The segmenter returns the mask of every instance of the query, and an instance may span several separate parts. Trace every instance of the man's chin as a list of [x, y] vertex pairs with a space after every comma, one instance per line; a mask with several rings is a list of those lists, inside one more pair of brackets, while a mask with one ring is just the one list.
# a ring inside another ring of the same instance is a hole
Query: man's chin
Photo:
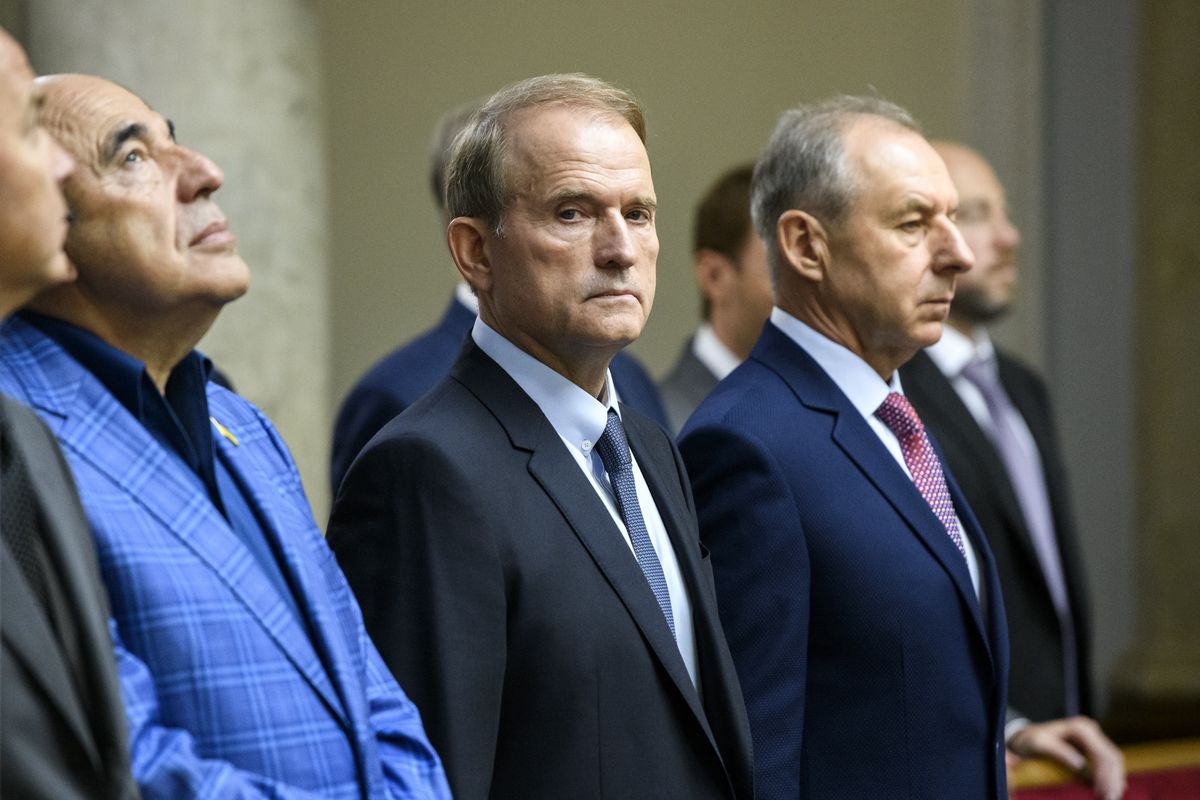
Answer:
[[63, 251], [59, 251], [56, 255], [52, 256], [47, 263], [43, 273], [46, 279], [47, 287], [54, 286], [74, 281], [78, 277], [78, 273], [74, 265]]

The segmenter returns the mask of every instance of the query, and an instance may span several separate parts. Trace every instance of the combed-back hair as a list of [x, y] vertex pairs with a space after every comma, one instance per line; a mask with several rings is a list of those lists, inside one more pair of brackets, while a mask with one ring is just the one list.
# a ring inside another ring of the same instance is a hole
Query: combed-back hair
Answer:
[[920, 126], [905, 109], [880, 97], [840, 95], [813, 104], [804, 104], [783, 113], [754, 170], [751, 207], [755, 228], [765, 243], [773, 273], [778, 270], [777, 221], [788, 209], [800, 209], [812, 215], [825, 225], [836, 227], [842, 223], [860, 186], [858, 177], [846, 162], [843, 137], [852, 123], [864, 116], [877, 117], [918, 133]]
[[644, 114], [638, 101], [627, 91], [582, 73], [544, 75], [524, 80], [501, 89], [484, 103], [455, 140], [447, 172], [446, 187], [448, 205], [451, 217], [464, 216], [480, 218], [499, 232], [504, 213], [511, 201], [513, 193], [505, 163], [509, 124], [515, 114], [538, 106], [555, 105], [595, 111], [601, 117], [612, 116], [622, 119], [630, 125], [644, 145], [646, 139]]

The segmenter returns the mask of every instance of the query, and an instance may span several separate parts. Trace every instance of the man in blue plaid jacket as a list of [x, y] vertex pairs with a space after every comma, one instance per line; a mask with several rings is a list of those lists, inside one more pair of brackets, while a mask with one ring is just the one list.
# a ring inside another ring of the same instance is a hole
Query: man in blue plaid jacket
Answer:
[[214, 163], [176, 142], [172, 125], [123, 88], [97, 78], [75, 75], [43, 79], [42, 122], [74, 157], [79, 167], [63, 187], [72, 215], [65, 250], [79, 273], [76, 282], [49, 290], [0, 329], [0, 389], [33, 407], [53, 431], [67, 456], [97, 543], [102, 576], [112, 602], [111, 626], [129, 730], [134, 774], [144, 797], [447, 798], [449, 792], [440, 762], [425, 736], [418, 712], [391, 676], [365, 632], [359, 610], [313, 519], [296, 468], [279, 434], [257, 408], [207, 380], [210, 362], [193, 349], [225, 303], [245, 293], [249, 276], [223, 214], [211, 198], [224, 178]]

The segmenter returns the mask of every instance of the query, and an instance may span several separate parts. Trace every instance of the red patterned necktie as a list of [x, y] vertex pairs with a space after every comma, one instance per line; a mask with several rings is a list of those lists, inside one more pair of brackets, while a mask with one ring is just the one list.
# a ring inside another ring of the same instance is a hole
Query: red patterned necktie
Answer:
[[966, 555], [961, 533], [940, 462], [925, 432], [924, 426], [914, 409], [902, 394], [891, 392], [874, 414], [897, 436], [903, 457], [917, 489], [941, 522], [961, 554]]

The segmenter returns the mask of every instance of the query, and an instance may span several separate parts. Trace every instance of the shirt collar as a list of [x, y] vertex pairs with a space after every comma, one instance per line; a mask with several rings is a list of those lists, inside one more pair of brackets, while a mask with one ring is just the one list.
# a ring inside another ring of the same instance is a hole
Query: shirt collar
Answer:
[[941, 340], [925, 349], [942, 373], [952, 378], [959, 376], [968, 364], [976, 358], [986, 360], [994, 356], [994, 347], [986, 330], [983, 326], [977, 327], [974, 337], [969, 337], [948, 325], [944, 325]]
[[[30, 311], [21, 311], [22, 318], [54, 340], [76, 360], [94, 374], [116, 399], [136, 417], [141, 419], [147, 392], [157, 390], [142, 362], [133, 356], [111, 345], [91, 332], [63, 320]], [[171, 376], [182, 370], [201, 370], [200, 386], [205, 384], [212, 370], [212, 361], [198, 351], [194, 350], [172, 370]]]
[[726, 346], [718, 337], [710, 324], [704, 323], [697, 330], [692, 341], [692, 353], [718, 380], [722, 380], [741, 363], [741, 359]]
[[607, 425], [608, 411], [611, 407], [618, 412], [610, 374], [606, 372], [604, 391], [605, 403], [593, 397], [580, 387], [516, 346], [485, 323], [481, 318], [476, 318], [472, 332], [473, 341], [505, 371], [536, 404], [561, 438], [589, 455]]
[[867, 362], [853, 352], [823, 335], [779, 307], [774, 307], [770, 318], [772, 323], [808, 353], [828, 375], [864, 418], [870, 420], [890, 392], [903, 393], [898, 370], [894, 371], [889, 382], [885, 382]]
[[24, 310], [22, 317], [53, 340], [95, 377], [134, 418], [165, 445], [173, 450], [208, 483], [212, 477], [212, 440], [209, 425], [206, 385], [212, 369], [212, 362], [196, 350], [192, 351], [172, 369], [166, 385], [166, 396], [160, 393], [140, 360], [106, 342], [91, 332], [62, 320]]

